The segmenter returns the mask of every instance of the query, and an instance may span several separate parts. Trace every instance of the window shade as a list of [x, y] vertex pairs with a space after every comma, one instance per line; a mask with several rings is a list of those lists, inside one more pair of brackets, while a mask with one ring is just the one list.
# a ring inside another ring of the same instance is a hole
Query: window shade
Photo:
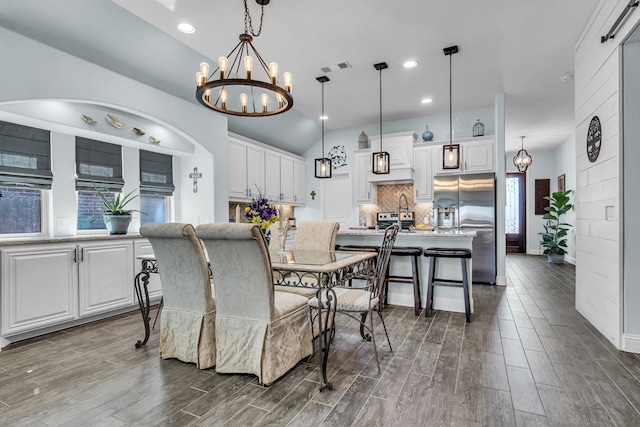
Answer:
[[50, 189], [52, 181], [50, 146], [50, 132], [45, 130], [0, 121], [0, 186], [15, 187], [25, 187], [41, 189]]
[[122, 150], [120, 145], [112, 144], [80, 137], [76, 137], [76, 190], [81, 191], [94, 190], [92, 182], [100, 189], [104, 189], [115, 192], [120, 192], [124, 185], [124, 181], [122, 177]]
[[150, 195], [171, 196], [175, 188], [173, 184], [172, 163], [172, 156], [143, 150], [140, 150], [140, 193]]

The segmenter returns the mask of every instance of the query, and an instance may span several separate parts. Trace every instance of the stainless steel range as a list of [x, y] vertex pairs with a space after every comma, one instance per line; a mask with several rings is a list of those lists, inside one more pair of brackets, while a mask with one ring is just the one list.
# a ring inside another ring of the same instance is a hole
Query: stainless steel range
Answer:
[[[380, 229], [384, 229], [393, 224], [398, 224], [398, 212], [377, 212], [377, 224]], [[407, 213], [400, 213], [401, 226], [404, 229], [415, 226], [415, 217], [414, 212], [409, 212]]]

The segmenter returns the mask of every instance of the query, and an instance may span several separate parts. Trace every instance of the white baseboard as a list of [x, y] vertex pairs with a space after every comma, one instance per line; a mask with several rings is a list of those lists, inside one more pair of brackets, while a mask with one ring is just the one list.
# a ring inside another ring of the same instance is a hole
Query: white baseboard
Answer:
[[505, 286], [507, 285], [506, 278], [505, 276], [496, 276], [496, 285], [499, 286]]
[[[437, 310], [465, 313], [464, 301], [456, 299], [435, 297], [433, 303], [433, 308]], [[388, 303], [394, 305], [409, 307], [414, 307], [414, 300], [412, 295], [406, 295], [389, 293], [388, 298]], [[474, 305], [473, 298], [471, 298], [470, 303], [472, 314], [474, 311]], [[426, 298], [422, 301], [421, 306], [424, 308], [426, 304]]]
[[640, 353], [640, 335], [627, 334], [623, 334], [622, 341], [622, 350], [627, 352], [636, 353]]
[[572, 257], [565, 255], [565, 262], [569, 263], [573, 265], [577, 264], [576, 263], [576, 261], [574, 257]]
[[533, 249], [527, 249], [526, 254], [529, 255], [543, 255], [542, 251], [538, 249], [539, 250]]

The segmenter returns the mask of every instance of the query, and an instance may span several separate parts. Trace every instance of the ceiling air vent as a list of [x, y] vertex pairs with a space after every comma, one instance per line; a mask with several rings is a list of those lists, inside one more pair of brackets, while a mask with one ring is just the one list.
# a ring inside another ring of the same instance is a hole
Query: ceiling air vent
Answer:
[[327, 73], [341, 70], [349, 68], [353, 68], [352, 67], [347, 61], [343, 61], [343, 62], [338, 63], [322, 67], [321, 66], [321, 71], [325, 73]]

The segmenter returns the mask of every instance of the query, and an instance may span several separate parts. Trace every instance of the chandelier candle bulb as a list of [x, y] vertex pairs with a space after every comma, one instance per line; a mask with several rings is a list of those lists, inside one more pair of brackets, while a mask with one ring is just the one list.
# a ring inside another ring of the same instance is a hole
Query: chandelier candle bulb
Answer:
[[228, 58], [224, 56], [222, 56], [218, 58], [218, 62], [219, 72], [220, 77], [219, 77], [221, 80], [225, 78], [226, 69], [228, 65]]
[[268, 65], [271, 79], [271, 83], [275, 85], [277, 84], [277, 79], [278, 67], [277, 63], [273, 62], [272, 62]]
[[285, 89], [286, 91], [291, 92], [292, 90], [292, 74], [289, 72], [285, 72], [284, 74], [283, 72], [283, 77]]
[[199, 87], [205, 84], [206, 82], [206, 76], [204, 76], [201, 72], [197, 72], [196, 75], [196, 83], [198, 87]]
[[284, 104], [284, 102], [282, 96], [279, 94], [277, 94], [278, 106], [278, 108], [282, 108]]
[[222, 108], [226, 108], [227, 98], [227, 91], [223, 89], [219, 92], [220, 101], [222, 106]]
[[253, 58], [250, 56], [245, 56], [244, 61], [244, 63], [246, 71], [246, 78], [250, 80], [253, 66]]
[[247, 112], [247, 102], [248, 98], [247, 94], [243, 93], [241, 94], [240, 95], [240, 100], [242, 108], [242, 112], [245, 113]]
[[262, 104], [263, 112], [267, 112], [268, 102], [268, 95], [264, 93], [262, 94], [261, 95], [261, 100]]
[[208, 77], [210, 68], [209, 64], [206, 62], [202, 62], [200, 65], [200, 71], [205, 78]]

